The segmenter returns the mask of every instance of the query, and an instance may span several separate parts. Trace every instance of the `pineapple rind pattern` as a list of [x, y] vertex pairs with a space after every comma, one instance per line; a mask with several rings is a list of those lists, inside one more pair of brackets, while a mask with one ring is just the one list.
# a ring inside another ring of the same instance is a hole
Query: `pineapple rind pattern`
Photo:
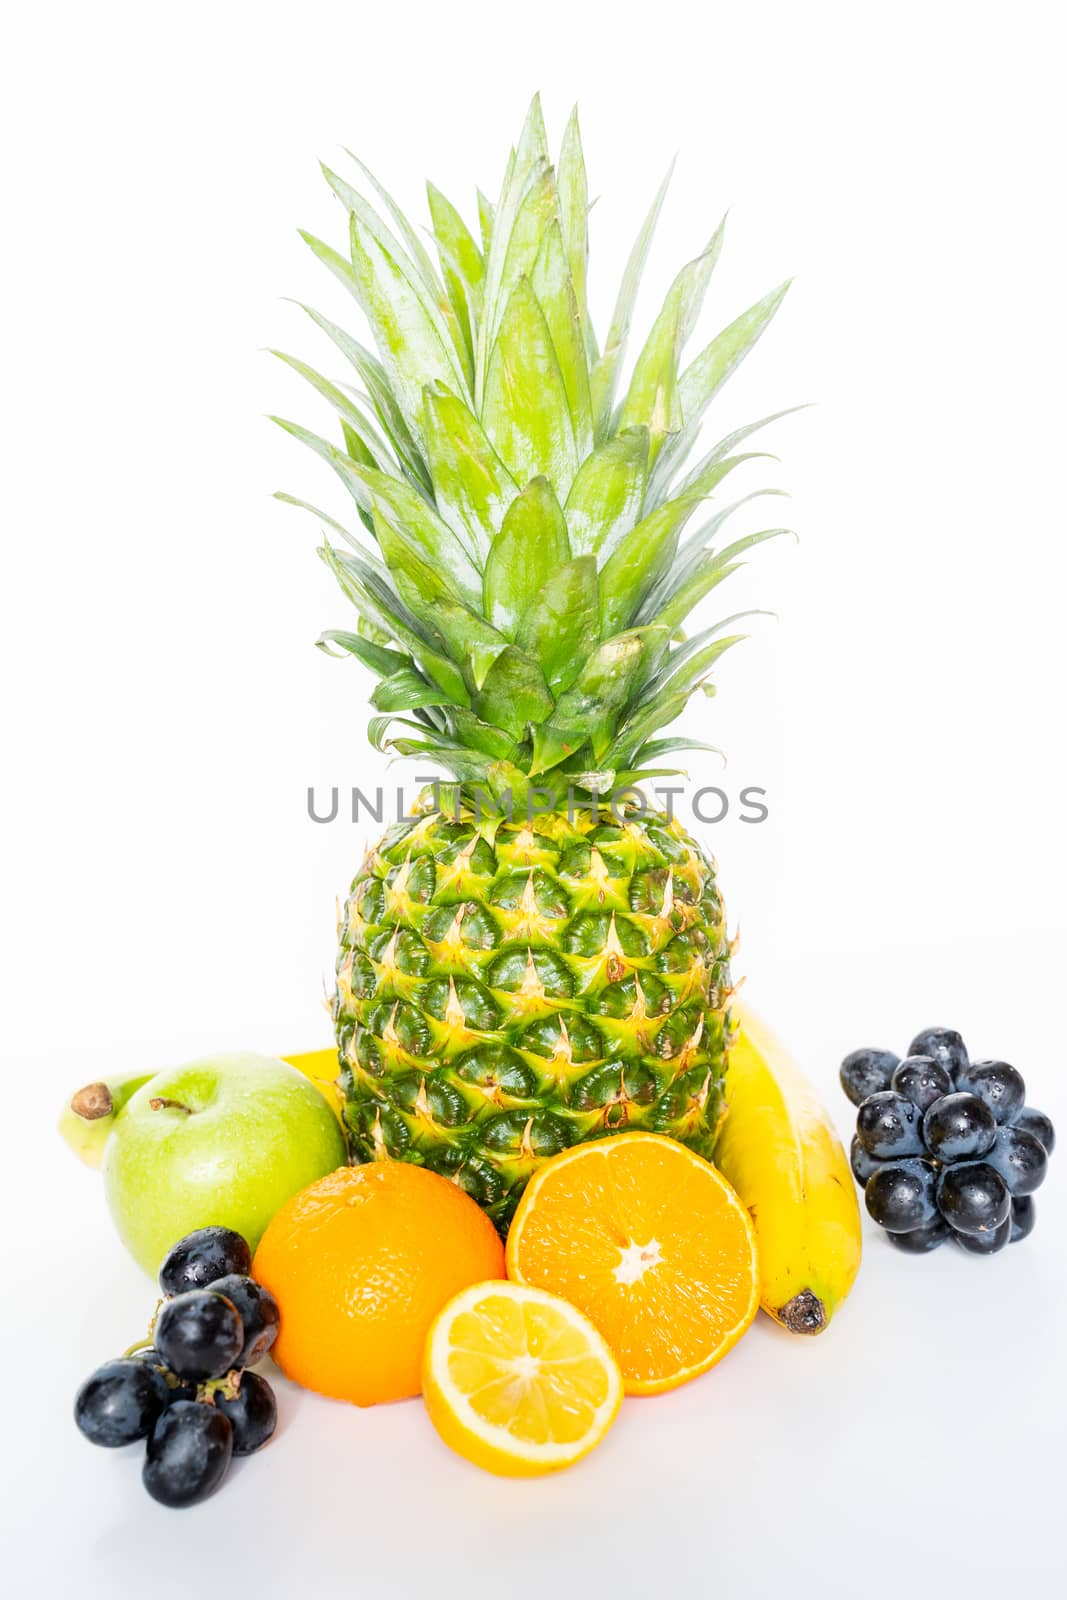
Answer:
[[369, 854], [354, 881], [343, 913], [334, 1004], [348, 1134], [355, 1160], [413, 1160], [460, 1183], [504, 1230], [525, 1184], [541, 1161], [577, 1142], [635, 1129], [666, 1133], [710, 1158], [723, 1110], [723, 1068], [730, 1023], [729, 945], [714, 865], [678, 822], [658, 815], [604, 821], [589, 814], [540, 816], [527, 824], [460, 816], [458, 824], [433, 811], [394, 826]]

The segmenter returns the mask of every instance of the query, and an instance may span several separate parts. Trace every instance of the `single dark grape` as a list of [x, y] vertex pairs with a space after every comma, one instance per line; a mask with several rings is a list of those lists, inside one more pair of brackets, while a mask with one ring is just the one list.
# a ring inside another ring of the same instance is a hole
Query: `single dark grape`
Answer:
[[891, 1081], [891, 1088], [924, 1110], [936, 1100], [952, 1092], [952, 1081], [945, 1068], [931, 1057], [914, 1056], [903, 1059], [894, 1071]]
[[249, 1273], [251, 1265], [251, 1251], [245, 1239], [233, 1230], [218, 1225], [197, 1230], [178, 1241], [167, 1254], [159, 1271], [159, 1285], [164, 1295], [171, 1296], [207, 1286], [225, 1275]]
[[1033, 1229], [1035, 1220], [1035, 1205], [1031, 1196], [1024, 1195], [1012, 1198], [1011, 1223], [1011, 1242], [1020, 1242], [1028, 1236]]
[[895, 1247], [908, 1253], [922, 1254], [931, 1252], [945, 1242], [952, 1232], [949, 1226], [939, 1214], [932, 1222], [914, 1229], [901, 1233], [887, 1232], [886, 1236]]
[[234, 1304], [223, 1296], [210, 1291], [194, 1290], [177, 1296], [164, 1304], [159, 1313], [154, 1332], [156, 1346], [166, 1365], [181, 1377], [204, 1380], [219, 1377], [238, 1365], [245, 1339], [241, 1317]]
[[839, 1071], [841, 1085], [849, 1100], [857, 1106], [872, 1094], [888, 1089], [893, 1072], [899, 1060], [894, 1053], [880, 1049], [863, 1048], [852, 1051], [842, 1062]]
[[214, 1406], [228, 1418], [233, 1428], [233, 1454], [247, 1455], [255, 1452], [268, 1442], [275, 1430], [277, 1419], [277, 1408], [274, 1393], [266, 1379], [251, 1371], [245, 1371], [240, 1376], [238, 1394], [231, 1400], [220, 1391], [215, 1393]]
[[976, 1234], [957, 1231], [954, 1236], [957, 1243], [968, 1252], [985, 1255], [997, 1253], [1005, 1248], [1012, 1240], [1012, 1222], [1010, 1216], [992, 1232]]
[[922, 1031], [912, 1040], [908, 1050], [908, 1056], [930, 1056], [948, 1072], [955, 1084], [961, 1070], [965, 1069], [969, 1060], [968, 1053], [960, 1034], [955, 1030], [940, 1028], [931, 1028]]
[[921, 1113], [912, 1102], [894, 1091], [888, 1090], [873, 1094], [863, 1101], [857, 1115], [857, 1137], [870, 1156], [883, 1160], [922, 1154]]
[[984, 1156], [993, 1146], [996, 1135], [996, 1124], [990, 1109], [976, 1096], [957, 1092], [945, 1096], [933, 1103], [924, 1114], [922, 1128], [924, 1141], [930, 1154], [945, 1163]]
[[944, 1168], [938, 1180], [936, 1196], [938, 1208], [945, 1219], [956, 1231], [976, 1234], [993, 1233], [1010, 1215], [1011, 1199], [1006, 1185], [998, 1173], [985, 1162], [966, 1162]]
[[241, 1367], [252, 1366], [264, 1357], [273, 1345], [277, 1336], [280, 1315], [277, 1302], [271, 1292], [247, 1276], [230, 1275], [213, 1283], [212, 1292], [223, 1295], [235, 1305], [241, 1317], [245, 1340], [237, 1365]]
[[159, 1418], [149, 1438], [142, 1478], [149, 1495], [164, 1505], [177, 1508], [189, 1506], [205, 1499], [220, 1486], [233, 1454], [234, 1433], [231, 1421], [213, 1405], [184, 1401], [173, 1405]]
[[865, 1198], [868, 1212], [877, 1223], [894, 1233], [902, 1233], [934, 1223], [938, 1214], [935, 1198], [936, 1170], [931, 1163], [917, 1159], [884, 1164], [871, 1176], [865, 1188]]
[[1013, 1197], [1032, 1194], [1043, 1182], [1048, 1170], [1048, 1157], [1044, 1146], [1034, 1135], [1018, 1127], [1006, 1126], [997, 1129], [994, 1145], [985, 1159], [1002, 1177]]
[[1029, 1132], [1041, 1142], [1050, 1157], [1053, 1152], [1055, 1141], [1055, 1133], [1051, 1119], [1033, 1107], [1025, 1106], [1014, 1116], [1014, 1126]]
[[147, 1436], [167, 1403], [166, 1387], [160, 1374], [152, 1366], [131, 1358], [121, 1358], [101, 1365], [83, 1384], [75, 1397], [74, 1418], [79, 1429], [92, 1443], [109, 1448], [124, 1446]]
[[1025, 1099], [1025, 1084], [1021, 1074], [1012, 1066], [1002, 1061], [982, 1061], [973, 1064], [957, 1077], [957, 1087], [980, 1098], [989, 1108], [999, 1124], [1011, 1122], [1022, 1109]]
[[853, 1174], [857, 1182], [861, 1187], [866, 1185], [867, 1181], [882, 1164], [870, 1155], [860, 1142], [858, 1136], [853, 1136], [850, 1148], [850, 1161]]

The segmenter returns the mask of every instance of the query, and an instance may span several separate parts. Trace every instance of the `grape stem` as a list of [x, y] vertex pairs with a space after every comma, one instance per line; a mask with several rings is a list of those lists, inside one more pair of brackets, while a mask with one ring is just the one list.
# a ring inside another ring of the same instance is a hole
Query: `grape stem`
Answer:
[[179, 1101], [170, 1098], [160, 1097], [152, 1097], [149, 1101], [149, 1107], [155, 1111], [163, 1109], [177, 1109], [187, 1114], [191, 1114], [192, 1108]]
[[235, 1400], [239, 1395], [242, 1373], [240, 1369], [231, 1369], [222, 1378], [205, 1381], [198, 1385], [197, 1398], [198, 1402], [215, 1405], [215, 1395], [220, 1393], [228, 1400]]
[[155, 1330], [160, 1310], [165, 1302], [162, 1296], [157, 1302], [146, 1335], [137, 1341], [124, 1351], [124, 1357], [133, 1356], [137, 1351], [152, 1347], [154, 1343]]

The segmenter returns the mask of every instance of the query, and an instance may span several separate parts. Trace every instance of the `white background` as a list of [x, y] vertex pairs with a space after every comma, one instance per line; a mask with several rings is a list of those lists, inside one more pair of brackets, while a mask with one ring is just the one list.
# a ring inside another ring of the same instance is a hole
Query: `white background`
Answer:
[[770, 821], [708, 829], [742, 943], [749, 998], [790, 1042], [848, 1131], [835, 1063], [861, 1041], [896, 1046], [933, 1021], [961, 1027], [977, 1053], [1016, 1060], [1037, 1102], [1066, 1124], [1063, 1029], [1064, 364], [1061, 58], [1053, 4], [524, 5], [366, 6], [306, 0], [304, 4], [26, 5], [6, 21], [2, 69], [3, 399], [4, 904], [3, 1517], [12, 1594], [545, 1596], [688, 1594], [897, 1597], [963, 1582], [972, 1596], [1060, 1592], [1062, 1555], [1064, 1173], [1057, 1157], [1031, 1242], [996, 1259], [898, 1257], [872, 1229], [856, 1296], [824, 1339], [795, 1342], [762, 1322], [719, 1370], [674, 1396], [628, 1405], [608, 1444], [578, 1471], [529, 1486], [495, 1481], [445, 1454], [416, 1403], [361, 1414], [281, 1387], [282, 1434], [204, 1509], [169, 1515], [142, 1496], [135, 1460], [84, 1446], [68, 1418], [76, 1382], [139, 1333], [153, 1296], [111, 1233], [97, 1179], [67, 1157], [52, 1129], [64, 1093], [100, 1073], [232, 1047], [294, 1049], [328, 1042], [320, 995], [332, 954], [333, 904], [360, 858], [366, 829], [308, 822], [306, 787], [375, 783], [384, 769], [364, 745], [363, 672], [311, 648], [320, 627], [346, 625], [346, 605], [315, 556], [316, 526], [268, 497], [280, 485], [341, 508], [328, 473], [261, 418], [275, 409], [320, 426], [319, 402], [260, 348], [277, 344], [336, 368], [286, 294], [353, 316], [294, 232], [299, 224], [340, 242], [341, 217], [315, 167], [351, 144], [414, 210], [427, 172], [470, 213], [475, 181], [494, 192], [530, 93], [540, 86], [554, 137], [578, 97], [594, 194], [592, 295], [603, 327], [629, 238], [672, 152], [682, 155], [641, 307], [646, 324], [669, 278], [731, 206], [728, 245], [710, 296], [709, 334], [790, 272], [798, 278], [777, 323], [717, 404], [718, 432], [798, 400], [820, 405], [776, 428], [769, 480], [789, 486], [799, 542], [758, 551], [731, 599], [781, 613], [723, 665], [719, 699], [689, 717], [731, 760], [694, 765], [694, 779], [769, 789]]

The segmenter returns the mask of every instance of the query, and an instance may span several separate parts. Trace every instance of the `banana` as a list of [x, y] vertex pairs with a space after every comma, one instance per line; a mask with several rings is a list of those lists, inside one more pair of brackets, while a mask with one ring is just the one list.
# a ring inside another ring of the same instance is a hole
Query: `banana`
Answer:
[[58, 1131], [78, 1158], [89, 1167], [100, 1168], [107, 1139], [119, 1113], [134, 1093], [154, 1076], [154, 1072], [139, 1071], [105, 1081], [100, 1080], [87, 1085], [75, 1092], [64, 1106], [58, 1122]]
[[756, 1230], [761, 1280], [761, 1307], [793, 1333], [816, 1334], [824, 1330], [852, 1288], [862, 1257], [860, 1214], [848, 1159], [828, 1117], [811, 1086], [781, 1044], [747, 1012], [742, 1010], [740, 1031], [729, 1051], [726, 1090], [728, 1111], [716, 1148], [714, 1161], [748, 1207]]
[[342, 1097], [337, 1083], [340, 1067], [336, 1047], [308, 1052], [284, 1055], [280, 1058], [293, 1066], [311, 1080], [327, 1100], [344, 1129], [342, 1113]]

